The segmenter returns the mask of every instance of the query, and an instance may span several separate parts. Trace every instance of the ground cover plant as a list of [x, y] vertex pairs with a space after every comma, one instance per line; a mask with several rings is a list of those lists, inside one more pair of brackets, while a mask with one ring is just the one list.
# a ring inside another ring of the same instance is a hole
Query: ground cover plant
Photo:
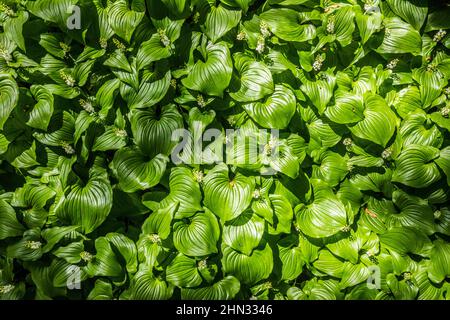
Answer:
[[320, 0], [0, 0], [0, 299], [450, 299], [450, 191], [450, 101], [450, 8], [443, 1], [421, 0]]

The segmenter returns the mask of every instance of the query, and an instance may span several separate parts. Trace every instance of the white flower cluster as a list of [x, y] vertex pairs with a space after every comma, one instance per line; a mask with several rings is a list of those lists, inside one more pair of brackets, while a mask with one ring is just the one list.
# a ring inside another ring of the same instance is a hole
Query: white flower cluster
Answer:
[[12, 56], [11, 55], [6, 49], [2, 48], [0, 48], [0, 57], [1, 57], [6, 61], [8, 62], [12, 60]]
[[7, 16], [11, 16], [10, 17], [15, 15], [14, 11], [7, 5], [5, 3], [1, 2], [0, 3], [0, 12], [2, 12], [6, 14]]
[[333, 15], [328, 18], [328, 22], [326, 28], [327, 33], [332, 34], [335, 32], [335, 16]]
[[6, 284], [8, 285], [4, 285], [0, 286], [0, 294], [6, 294], [12, 291], [13, 289], [14, 291], [15, 286], [11, 284]]
[[192, 172], [195, 180], [199, 183], [202, 183], [204, 178], [204, 174], [201, 170], [197, 170], [195, 168]]
[[73, 87], [75, 84], [75, 79], [70, 75], [66, 73], [62, 70], [61, 71], [60, 69], [59, 74], [62, 80], [64, 80], [67, 85], [71, 87]]
[[117, 49], [119, 49], [121, 51], [125, 51], [126, 49], [126, 47], [122, 42], [115, 38], [112, 39], [112, 40]]
[[256, 48], [255, 50], [260, 54], [264, 52], [265, 48], [265, 39], [269, 37], [271, 34], [270, 30], [268, 29], [268, 25], [263, 21], [261, 21], [260, 26], [260, 34], [258, 37]]
[[268, 25], [263, 21], [261, 21], [260, 26], [260, 31], [261, 35], [265, 38], [269, 37], [271, 34], [270, 30], [268, 29]]
[[236, 39], [240, 41], [247, 39], [245, 38], [247, 38], [247, 34], [243, 31], [241, 31], [237, 34]]
[[92, 254], [86, 251], [82, 251], [80, 254], [80, 256], [83, 261], [87, 262], [91, 261], [94, 257]]
[[447, 118], [449, 117], [450, 107], [446, 106], [447, 107], [443, 107], [441, 110], [441, 114], [442, 116]]
[[386, 68], [390, 70], [393, 70], [397, 65], [399, 61], [400, 60], [396, 58], [392, 60], [387, 64]]
[[161, 243], [161, 239], [159, 235], [157, 234], [151, 234], [148, 236], [151, 242], [154, 243]]
[[59, 45], [63, 51], [65, 56], [66, 56], [69, 51], [70, 53], [71, 48], [70, 46], [63, 42], [59, 42]]
[[40, 249], [42, 245], [42, 243], [38, 241], [27, 241], [25, 245], [28, 248], [34, 250]]
[[439, 210], [436, 210], [434, 213], [434, 218], [438, 220], [439, 219], [441, 218], [442, 214], [443, 213]]
[[263, 52], [264, 52], [265, 46], [265, 38], [263, 36], [259, 36], [258, 38], [257, 45], [255, 50], [260, 54]]
[[95, 110], [89, 98], [88, 100], [83, 99], [79, 99], [80, 106], [87, 112], [91, 114], [95, 112]]
[[99, 43], [102, 49], [106, 49], [108, 44], [107, 41], [108, 40], [104, 38], [100, 38], [99, 41]]
[[201, 13], [197, 12], [193, 15], [193, 21], [196, 25], [199, 21], [200, 19], [200, 14]]
[[70, 155], [75, 154], [75, 150], [74, 149], [68, 142], [62, 141], [61, 143], [61, 147], [63, 148], [66, 153], [66, 154]]
[[170, 40], [166, 34], [166, 31], [163, 29], [158, 29], [158, 33], [160, 38], [161, 43], [166, 47], [170, 45], [171, 41]]
[[324, 60], [324, 58], [320, 55], [318, 55], [315, 60], [312, 66], [314, 70], [315, 71], [317, 72], [321, 70]]
[[392, 154], [392, 149], [389, 147], [387, 148], [382, 152], [381, 157], [384, 159], [388, 159]]
[[197, 103], [200, 108], [204, 108], [206, 105], [206, 103], [204, 99], [203, 95], [199, 94], [196, 99], [197, 101]]
[[205, 259], [201, 260], [198, 262], [198, 268], [201, 269], [205, 269], [207, 266], [207, 260]]
[[261, 195], [261, 190], [259, 189], [255, 189], [253, 192], [252, 196], [254, 197], [252, 198], [259, 199]]
[[439, 42], [445, 37], [447, 33], [446, 31], [441, 29], [442, 30], [440, 30], [434, 35], [433, 40], [435, 42]]
[[127, 137], [128, 135], [126, 130], [118, 128], [116, 128], [115, 127], [114, 132], [117, 137]]

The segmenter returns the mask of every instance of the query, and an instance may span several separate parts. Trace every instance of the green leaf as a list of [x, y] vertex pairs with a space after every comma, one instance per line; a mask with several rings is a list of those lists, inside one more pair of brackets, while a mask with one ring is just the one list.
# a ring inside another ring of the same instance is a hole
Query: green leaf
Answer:
[[183, 120], [175, 105], [171, 104], [162, 107], [158, 106], [154, 106], [144, 110], [132, 110], [130, 117], [131, 127], [136, 144], [143, 153], [151, 158], [156, 156], [158, 154], [170, 155], [177, 142], [172, 140], [172, 135], [175, 130], [183, 128]]
[[127, 142], [127, 135], [126, 131], [115, 126], [108, 126], [103, 134], [97, 137], [92, 148], [92, 151], [100, 151], [117, 150], [121, 149], [126, 146]]
[[64, 38], [59, 34], [53, 33], [46, 33], [40, 35], [40, 39], [39, 43], [47, 52], [51, 54], [55, 57], [60, 59], [64, 59], [66, 57], [66, 53], [63, 49], [62, 45], [69, 46], [66, 42], [65, 44]]
[[388, 274], [386, 277], [386, 282], [389, 289], [392, 293], [395, 299], [404, 300], [415, 300], [418, 293], [418, 288], [415, 284], [410, 281], [402, 280], [398, 280], [394, 274]]
[[276, 85], [273, 94], [263, 102], [256, 102], [244, 105], [243, 107], [253, 120], [265, 128], [284, 129], [288, 126], [290, 121], [296, 110], [296, 99], [292, 91], [288, 88], [282, 85]]
[[355, 28], [354, 22], [354, 18], [355, 14], [353, 8], [350, 6], [344, 6], [337, 10], [337, 12], [333, 14], [334, 24], [334, 34], [336, 35], [336, 39], [340, 42], [340, 44], [344, 47], [348, 45], [352, 42], [352, 35]]
[[362, 97], [349, 92], [341, 91], [339, 90], [335, 92], [334, 98], [335, 100], [335, 105], [328, 107], [325, 111], [325, 115], [331, 120], [337, 123], [344, 124], [348, 124], [358, 122], [364, 119], [364, 106]]
[[287, 198], [282, 195], [276, 194], [270, 194], [269, 197], [271, 204], [273, 208], [274, 215], [269, 226], [269, 234], [276, 234], [284, 233], [288, 234], [291, 233], [292, 221], [293, 215], [293, 211], [290, 203]]
[[441, 178], [441, 175], [435, 162], [433, 161], [439, 157], [439, 149], [429, 146], [411, 145], [404, 149], [396, 160], [396, 168], [393, 173], [392, 181], [401, 183], [416, 188], [425, 188]]
[[143, 233], [148, 234], [157, 234], [159, 238], [164, 240], [168, 238], [171, 233], [171, 226], [172, 222], [177, 206], [173, 204], [165, 208], [160, 209], [152, 213], [143, 223], [142, 228]]
[[413, 55], [417, 55], [421, 53], [422, 45], [422, 41], [419, 32], [413, 28], [410, 24], [404, 22], [400, 19], [396, 17], [386, 18], [383, 21], [385, 26], [383, 43], [375, 50], [378, 52], [384, 54], [392, 53], [396, 54], [407, 53], [412, 53]]
[[73, 6], [77, 4], [79, 0], [35, 0], [37, 1], [27, 2], [26, 6], [28, 10], [34, 15], [46, 21], [57, 23], [61, 27], [66, 28], [67, 24], [67, 20], [72, 13]]
[[428, 10], [428, 1], [418, 0], [408, 0], [404, 1], [400, 0], [387, 0], [387, 2], [395, 14], [399, 16], [413, 26], [415, 30], [420, 30], [427, 16]]
[[10, 237], [14, 237], [21, 236], [26, 229], [21, 225], [17, 219], [16, 213], [12, 207], [4, 200], [0, 200], [0, 241]]
[[387, 248], [396, 252], [403, 255], [409, 253], [411, 253], [424, 256], [428, 256], [431, 243], [425, 234], [419, 230], [408, 227], [398, 227], [388, 230], [386, 233], [379, 235], [381, 243]]
[[305, 14], [292, 9], [284, 8], [280, 8], [278, 9], [271, 9], [262, 13], [260, 16], [261, 20], [265, 22], [276, 36], [286, 41], [304, 42], [316, 38], [316, 29], [314, 25], [306, 23], [309, 19]]
[[178, 16], [178, 15], [182, 15], [185, 10], [186, 6], [186, 0], [162, 0], [162, 1], [167, 8], [168, 8], [171, 13]]
[[287, 297], [291, 300], [336, 300], [339, 289], [337, 283], [333, 280], [318, 280], [314, 278], [314, 279], [307, 281], [302, 291], [297, 287], [292, 287], [288, 289], [287, 293]]
[[247, 212], [228, 222], [224, 225], [223, 232], [223, 242], [235, 250], [250, 256], [252, 251], [258, 246], [263, 236], [265, 225], [264, 220], [255, 214], [250, 212]]
[[389, 108], [384, 99], [377, 95], [369, 95], [364, 98], [365, 108], [363, 112], [364, 119], [349, 128], [353, 134], [359, 137], [373, 142], [385, 147], [391, 138], [395, 131], [397, 122], [397, 119], [393, 111]]
[[98, 104], [101, 108], [100, 115], [106, 117], [109, 110], [113, 107], [114, 103], [120, 84], [120, 79], [113, 79], [105, 82], [98, 90], [96, 94], [96, 100]]
[[420, 96], [422, 103], [422, 109], [428, 109], [432, 104], [440, 95], [444, 86], [446, 85], [446, 77], [438, 70], [430, 69], [426, 67], [424, 67], [417, 69], [413, 70], [413, 79], [417, 81], [420, 85]]
[[440, 151], [440, 155], [438, 159], [435, 160], [436, 164], [440, 167], [447, 177], [447, 185], [449, 185], [450, 187], [450, 147], [445, 147]]
[[181, 80], [183, 85], [192, 90], [198, 91], [204, 94], [221, 97], [223, 96], [223, 92], [228, 86], [230, 82], [233, 68], [230, 53], [228, 47], [222, 42], [216, 43], [218, 44], [209, 43], [200, 51], [202, 55], [203, 59], [196, 62], [190, 71], [187, 77]]
[[318, 259], [313, 263], [314, 267], [324, 273], [334, 277], [341, 278], [344, 268], [344, 262], [342, 261], [327, 250], [320, 250]]
[[71, 186], [67, 195], [61, 199], [61, 201], [57, 208], [56, 213], [59, 219], [71, 225], [80, 226], [82, 231], [87, 234], [93, 231], [103, 223], [108, 216], [112, 206], [112, 189], [109, 180], [103, 175], [96, 175], [92, 173], [89, 179], [86, 183], [79, 183]]
[[427, 115], [423, 112], [416, 111], [415, 113], [412, 113], [405, 117], [405, 119], [400, 129], [400, 135], [402, 136], [403, 144], [404, 146], [408, 146], [413, 144], [430, 146], [438, 148], [442, 145], [443, 139], [442, 135], [437, 126], [428, 124], [429, 121]]
[[204, 24], [202, 28], [210, 40], [215, 43], [218, 39], [222, 38], [225, 34], [233, 28], [237, 26], [241, 18], [241, 11], [228, 9], [221, 5], [217, 6], [212, 6], [209, 11], [206, 15], [206, 19]]
[[139, 24], [143, 18], [145, 14], [145, 2], [142, 0], [116, 0], [118, 1], [111, 2], [108, 6], [108, 13], [109, 23], [113, 31], [119, 36], [128, 42], [130, 42], [131, 37], [135, 29]]
[[423, 108], [421, 100], [420, 90], [415, 86], [409, 86], [399, 91], [398, 91], [395, 105], [394, 106], [398, 114], [403, 118], [404, 118], [409, 114], [417, 109], [421, 109]]
[[118, 280], [122, 280], [125, 276], [125, 270], [132, 272], [136, 272], [136, 266], [137, 262], [136, 257], [136, 249], [134, 243], [124, 235], [113, 233], [109, 233], [104, 237], [100, 237], [95, 240], [96, 255], [88, 262], [87, 271], [90, 276], [97, 276], [112, 277]]
[[229, 275], [210, 286], [194, 289], [181, 289], [181, 298], [184, 300], [230, 300], [236, 296], [240, 290], [240, 282], [234, 277]]
[[175, 286], [183, 288], [189, 288], [196, 287], [201, 284], [202, 278], [197, 268], [197, 263], [195, 259], [187, 257], [180, 252], [172, 261], [168, 266], [166, 272], [166, 277], [167, 281]]
[[24, 11], [17, 12], [15, 17], [10, 17], [4, 22], [3, 27], [5, 31], [6, 36], [12, 41], [13, 41], [17, 44], [19, 48], [25, 51], [25, 40], [23, 34], [23, 26], [27, 21], [29, 17], [29, 12]]
[[430, 256], [430, 264], [428, 270], [428, 276], [430, 280], [436, 283], [440, 283], [446, 279], [450, 274], [450, 245], [439, 239], [433, 243], [435, 245], [431, 251]]
[[252, 194], [254, 186], [251, 179], [238, 172], [234, 177], [230, 179], [228, 166], [224, 164], [219, 164], [209, 171], [204, 180], [204, 202], [206, 206], [224, 222], [238, 217], [250, 204], [252, 198]]
[[273, 257], [272, 250], [268, 244], [265, 244], [264, 248], [254, 250], [250, 256], [240, 253], [229, 247], [223, 244], [222, 247], [223, 256], [222, 261], [223, 271], [227, 274], [233, 275], [243, 283], [248, 284], [253, 284], [268, 277], [271, 273], [273, 268]]
[[135, 274], [131, 281], [130, 287], [127, 292], [126, 298], [132, 300], [167, 300], [172, 296], [174, 287], [161, 279], [154, 276], [151, 270], [145, 267], [143, 267]]
[[133, 273], [137, 271], [137, 265], [138, 267], [137, 258], [137, 250], [134, 241], [130, 239], [126, 236], [122, 234], [113, 232], [106, 234], [106, 238], [110, 243], [114, 247], [116, 254], [120, 254], [126, 266], [126, 270], [130, 273]]
[[419, 271], [421, 272], [416, 273], [414, 277], [416, 281], [419, 288], [419, 294], [418, 299], [421, 300], [435, 300], [439, 299], [442, 293], [441, 292], [441, 288], [440, 288], [436, 286], [430, 281], [426, 270], [423, 269]]
[[[334, 255], [343, 259], [349, 261], [353, 264], [357, 264], [358, 262], [360, 250], [362, 247], [362, 241], [357, 233], [351, 233], [348, 237], [342, 238], [335, 242], [327, 244], [326, 246]], [[339, 237], [334, 237], [337, 238]]]
[[261, 99], [274, 92], [274, 85], [272, 75], [267, 66], [261, 62], [253, 60], [250, 56], [241, 53], [237, 53], [233, 55], [233, 57], [235, 63], [235, 67], [239, 74], [240, 75], [238, 79], [234, 79], [231, 88], [230, 96], [234, 99], [241, 102], [252, 102]]
[[161, 60], [169, 57], [173, 54], [170, 45], [165, 46], [162, 42], [160, 34], [153, 34], [151, 38], [140, 45], [136, 58], [137, 60], [138, 71], [149, 65], [153, 62]]
[[330, 236], [336, 234], [348, 225], [346, 208], [337, 198], [329, 187], [323, 182], [319, 180], [313, 181], [314, 201], [311, 205], [301, 207], [296, 213], [297, 221], [299, 228], [307, 235], [311, 237], [317, 238]]
[[[179, 203], [179, 207], [177, 213], [177, 219], [185, 216], [190, 216], [196, 212], [202, 210], [201, 202], [202, 196], [199, 185], [191, 170], [183, 167], [176, 167], [171, 169], [169, 185], [170, 194], [161, 201], [155, 204], [158, 207], [165, 207], [174, 203]], [[144, 195], [143, 200], [145, 204], [150, 204], [152, 201]]]
[[302, 273], [304, 264], [302, 250], [298, 244], [298, 237], [292, 235], [282, 239], [277, 243], [278, 247], [280, 259], [282, 263], [281, 278], [284, 280], [291, 280], [295, 279]]
[[[49, 146], [62, 147], [66, 146], [66, 144], [70, 145], [73, 141], [74, 137], [75, 125], [75, 120], [69, 112], [65, 111], [61, 114], [55, 115], [49, 123], [46, 133], [36, 132], [34, 134], [34, 138], [41, 143]], [[68, 148], [66, 153], [70, 154], [74, 152]]]
[[400, 190], [395, 190], [392, 195], [395, 205], [400, 209], [400, 213], [393, 212], [386, 217], [386, 225], [389, 227], [401, 227], [399, 226], [412, 227], [418, 229], [429, 235], [435, 233], [434, 217], [432, 209], [422, 199], [410, 195]]
[[168, 159], [167, 157], [161, 154], [156, 155], [154, 158], [150, 159], [137, 149], [128, 147], [119, 150], [115, 153], [114, 158], [110, 165], [112, 171], [119, 181], [119, 187], [126, 192], [133, 192], [137, 190], [143, 190], [148, 189], [158, 184], [165, 170]]
[[82, 241], [78, 242], [73, 242], [69, 244], [66, 246], [62, 246], [53, 251], [52, 254], [59, 258], [63, 259], [67, 262], [71, 264], [76, 264], [80, 262], [81, 260], [81, 254], [84, 250], [84, 246]]
[[0, 105], [0, 130], [2, 129], [9, 116], [15, 107], [18, 101], [19, 89], [17, 84], [9, 74], [0, 73], [0, 98], [1, 96]]
[[20, 169], [21, 168], [29, 168], [35, 166], [39, 164], [36, 160], [36, 144], [34, 140], [30, 148], [24, 151], [14, 159], [11, 164], [15, 167]]
[[361, 37], [362, 44], [365, 44], [370, 38], [373, 34], [381, 29], [382, 19], [382, 14], [379, 12], [367, 13], [363, 13], [360, 11], [356, 11], [355, 18], [356, 23]]
[[446, 7], [440, 7], [440, 8], [434, 11], [429, 13], [428, 16], [426, 27], [424, 31], [427, 32], [435, 30], [444, 29], [449, 29], [450, 27], [450, 21], [446, 18], [450, 12], [450, 8]]
[[150, 107], [156, 104], [163, 99], [167, 92], [169, 88], [170, 84], [171, 76], [170, 72], [166, 72], [163, 78], [160, 79], [153, 82], [143, 81], [141, 82], [137, 91], [129, 86], [122, 84], [120, 88], [121, 93], [122, 97], [126, 100], [130, 109], [134, 109], [141, 108]]
[[332, 97], [334, 88], [336, 83], [336, 78], [330, 74], [324, 74], [324, 79], [312, 81], [308, 79], [304, 76], [301, 77], [302, 84], [300, 88], [308, 97], [317, 109], [320, 115], [323, 114], [326, 108]]
[[108, 282], [100, 279], [97, 279], [94, 287], [90, 292], [87, 298], [89, 300], [111, 300], [113, 297], [113, 291], [111, 283]]
[[320, 152], [316, 158], [315, 156], [315, 162], [320, 163], [320, 166], [313, 166], [313, 171], [312, 178], [320, 179], [327, 182], [331, 186], [336, 186], [344, 179], [348, 172], [348, 167], [346, 159], [336, 153], [330, 151]]
[[33, 85], [30, 89], [37, 102], [30, 114], [30, 117], [27, 123], [31, 127], [45, 131], [46, 131], [50, 122], [54, 109], [54, 98], [50, 91], [44, 87], [39, 85]]
[[15, 258], [19, 259], [23, 261], [35, 261], [39, 259], [43, 255], [42, 248], [42, 243], [40, 237], [40, 233], [39, 229], [35, 228], [36, 229], [29, 229], [23, 233], [23, 238], [17, 242], [10, 245], [6, 248], [6, 256], [10, 258]]
[[186, 218], [181, 221], [175, 222], [173, 227], [174, 233], [174, 242], [175, 248], [185, 255], [198, 257], [207, 255], [218, 252], [216, 245], [220, 235], [219, 225], [215, 216], [208, 210], [204, 212], [200, 212], [189, 218]]
[[354, 286], [367, 280], [370, 274], [369, 270], [365, 265], [361, 264], [357, 264], [355, 265], [351, 263], [347, 262], [344, 265], [342, 272], [342, 278], [340, 284], [340, 288], [346, 288]]
[[41, 250], [45, 253], [51, 251], [55, 245], [59, 243], [63, 238], [69, 235], [73, 232], [79, 227], [75, 226], [70, 226], [68, 227], [54, 227], [46, 229], [41, 232], [41, 236], [44, 240], [45, 238], [46, 243]]

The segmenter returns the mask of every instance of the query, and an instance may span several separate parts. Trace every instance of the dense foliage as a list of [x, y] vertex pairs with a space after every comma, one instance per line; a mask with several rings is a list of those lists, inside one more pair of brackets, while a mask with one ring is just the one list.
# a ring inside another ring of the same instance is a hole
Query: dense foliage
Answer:
[[[0, 20], [0, 299], [363, 299], [450, 299], [450, 146], [449, 141], [450, 7], [431, 0], [341, 0], [266, 0], [0, 0]], [[172, 134], [185, 127], [196, 140], [213, 127], [220, 136], [200, 142], [201, 151], [188, 142], [176, 162], [170, 157], [178, 145]], [[251, 140], [263, 148], [252, 161], [245, 161]], [[249, 137], [227, 149], [231, 139]], [[262, 129], [279, 129], [278, 138]], [[213, 157], [217, 147], [225, 156]], [[227, 130], [240, 128], [229, 136]]]

